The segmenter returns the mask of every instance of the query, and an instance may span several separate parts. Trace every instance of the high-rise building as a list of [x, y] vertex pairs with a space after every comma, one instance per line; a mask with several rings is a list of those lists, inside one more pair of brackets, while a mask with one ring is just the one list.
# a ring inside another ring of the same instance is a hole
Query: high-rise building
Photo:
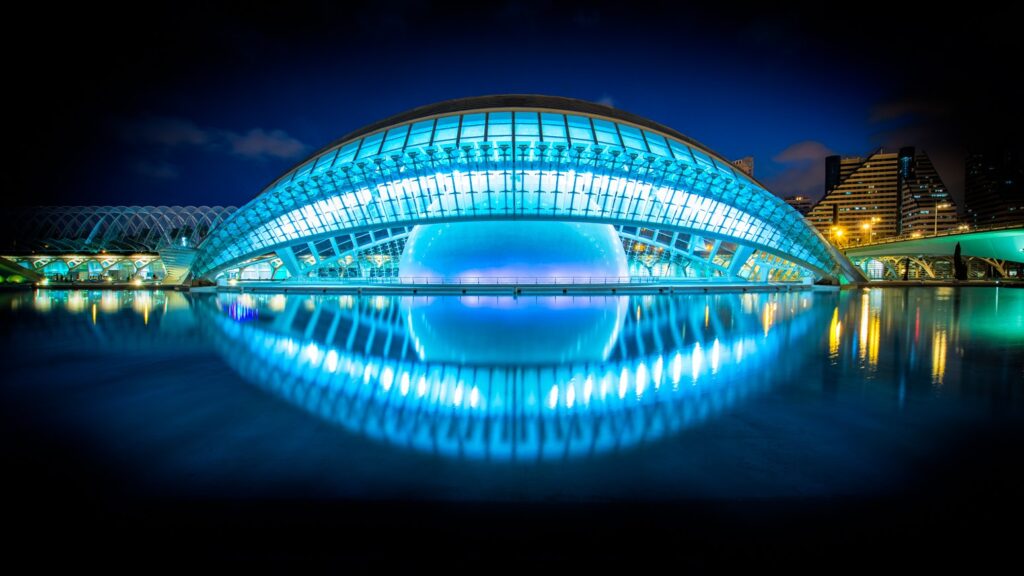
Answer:
[[834, 238], [841, 233], [842, 243], [862, 244], [885, 237], [923, 235], [955, 228], [959, 223], [955, 205], [929, 157], [924, 152], [911, 147], [905, 147], [896, 152], [879, 150], [865, 158], [829, 156], [826, 160], [826, 195], [808, 212], [807, 219], [824, 234]]
[[1011, 150], [1006, 149], [970, 154], [966, 160], [965, 179], [965, 206], [969, 222], [976, 226], [983, 227], [1024, 222], [1024, 168], [1021, 155]]
[[747, 156], [742, 158], [738, 159], [732, 161], [732, 164], [740, 169], [744, 173], [749, 176], [753, 176], [754, 168], [754, 158], [751, 156]]
[[922, 151], [917, 151], [912, 147], [900, 148], [900, 165], [899, 180], [901, 193], [898, 197], [901, 215], [899, 228], [896, 234], [913, 236], [918, 233], [925, 235], [956, 228], [961, 222], [954, 202], [930, 158]]
[[806, 215], [811, 210], [814, 205], [814, 203], [809, 197], [801, 195], [795, 195], [784, 198], [785, 202], [793, 207], [802, 214]]
[[825, 193], [827, 194], [833, 190], [863, 162], [863, 158], [855, 156], [842, 157], [838, 155], [826, 156], [826, 172]]

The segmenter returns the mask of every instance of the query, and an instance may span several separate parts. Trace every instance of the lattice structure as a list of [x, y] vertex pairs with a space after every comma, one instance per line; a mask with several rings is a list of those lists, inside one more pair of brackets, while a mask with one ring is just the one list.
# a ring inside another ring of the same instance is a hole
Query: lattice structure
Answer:
[[40, 277], [58, 281], [123, 281], [136, 280], [156, 281], [166, 284], [179, 284], [187, 277], [198, 245], [236, 209], [232, 207], [55, 206], [15, 209], [5, 212], [1, 253], [4, 258], [32, 271]]
[[861, 272], [849, 264], [791, 207], [727, 161], [671, 129], [607, 107], [562, 98], [507, 96], [450, 101], [388, 119], [347, 137], [310, 157], [276, 181], [219, 227], [202, 246], [192, 273], [210, 278], [262, 255], [276, 253], [293, 278], [309, 275], [300, 258], [308, 251], [315, 263], [345, 257], [345, 250], [332, 239], [374, 230], [402, 228], [433, 222], [518, 219], [590, 221], [690, 234], [735, 245], [743, 261], [757, 253], [772, 254], [797, 266], [804, 277], [861, 278]]
[[35, 207], [11, 210], [6, 218], [4, 252], [16, 254], [61, 254], [106, 252], [111, 253], [155, 253], [169, 246], [196, 248], [210, 232], [228, 218], [235, 207], [158, 206], [55, 206], [51, 207]]

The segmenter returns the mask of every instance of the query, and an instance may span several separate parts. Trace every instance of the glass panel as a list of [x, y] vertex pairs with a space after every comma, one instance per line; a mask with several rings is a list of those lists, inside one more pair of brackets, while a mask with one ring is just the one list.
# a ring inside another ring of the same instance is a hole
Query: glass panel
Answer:
[[575, 116], [567, 116], [569, 127], [569, 135], [574, 143], [578, 142], [594, 143], [594, 138], [589, 119], [585, 117]]
[[423, 146], [428, 145], [433, 131], [434, 119], [414, 123], [412, 127], [410, 133], [408, 140], [407, 147], [418, 146]]
[[605, 120], [594, 118], [593, 123], [598, 142], [604, 144], [618, 146], [622, 146], [615, 125], [611, 122]]
[[335, 163], [351, 162], [354, 158], [361, 141], [358, 139], [354, 141], [344, 145], [341, 149]]
[[339, 152], [336, 148], [325, 153], [318, 158], [314, 170], [312, 171], [312, 175], [317, 175], [321, 174], [333, 165], [335, 157]]
[[315, 160], [311, 160], [299, 168], [295, 173], [294, 179], [296, 180], [305, 177], [311, 170], [314, 164]]
[[482, 113], [477, 114], [470, 114], [463, 116], [461, 133], [460, 138], [460, 144], [483, 141], [485, 130], [486, 115]]
[[674, 140], [669, 140], [670, 147], [677, 161], [681, 162], [687, 166], [693, 166], [694, 162], [689, 147], [682, 143]]
[[535, 112], [514, 112], [515, 122], [515, 131], [517, 139], [521, 139], [524, 141], [534, 141], [539, 140], [538, 114]]
[[374, 134], [365, 138], [362, 147], [359, 152], [357, 159], [358, 160], [364, 159], [378, 154], [380, 147], [382, 143], [384, 134], [382, 132]]
[[493, 112], [488, 114], [488, 140], [510, 140], [512, 132], [512, 116], [511, 112]]
[[318, 256], [322, 259], [330, 258], [335, 255], [330, 240], [321, 240], [316, 243], [315, 246]]
[[433, 145], [454, 144], [458, 134], [459, 116], [450, 116], [437, 119], [437, 123], [434, 135]]
[[381, 150], [381, 154], [400, 149], [404, 146], [406, 137], [409, 130], [409, 125], [393, 128], [388, 132]]
[[718, 161], [714, 161], [715, 166], [718, 173], [727, 178], [736, 179], [736, 176], [733, 170], [731, 165]]
[[623, 142], [627, 148], [638, 150], [642, 152], [648, 152], [647, 148], [639, 129], [631, 126], [620, 124], [619, 129]]
[[567, 141], [566, 130], [563, 116], [559, 114], [546, 113], [542, 113], [541, 117], [543, 137], [545, 141]]
[[716, 169], [709, 156], [705, 154], [698, 149], [691, 146], [691, 151], [697, 162], [699, 166], [703, 167], [706, 170], [714, 172]]
[[655, 134], [648, 131], [644, 131], [644, 134], [651, 152], [658, 155], [667, 157], [671, 156], [667, 143], [664, 137], [658, 134]]

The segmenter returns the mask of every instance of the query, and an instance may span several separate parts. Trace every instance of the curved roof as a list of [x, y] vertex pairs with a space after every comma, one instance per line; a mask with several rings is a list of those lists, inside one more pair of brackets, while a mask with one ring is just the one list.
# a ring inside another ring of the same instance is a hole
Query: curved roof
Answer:
[[[328, 151], [363, 137], [398, 125], [440, 116], [448, 116], [470, 111], [515, 110], [546, 110], [577, 113], [608, 118], [656, 131], [697, 148], [719, 160], [731, 165], [731, 161], [699, 142], [674, 129], [644, 117], [604, 104], [568, 97], [534, 94], [498, 94], [452, 99], [416, 107], [385, 118], [352, 131], [322, 147], [308, 157], [293, 165], [270, 183], [264, 190], [268, 189], [293, 172], [311, 157], [317, 157]], [[738, 174], [764, 187], [756, 178], [736, 170]]]
[[51, 253], [98, 252], [102, 250], [113, 252], [156, 252], [169, 245], [184, 242], [190, 246], [196, 246], [234, 211], [235, 207], [152, 206], [41, 206], [5, 211], [3, 249], [16, 253]]
[[490, 95], [453, 99], [421, 106], [393, 115], [353, 131], [332, 142], [322, 149], [325, 150], [354, 139], [389, 127], [415, 120], [473, 110], [518, 109], [537, 109], [579, 113], [611, 118], [655, 130], [672, 137], [706, 149], [703, 145], [673, 129], [644, 117], [606, 105], [579, 99], [556, 96], [529, 94], [504, 94], [502, 95]]

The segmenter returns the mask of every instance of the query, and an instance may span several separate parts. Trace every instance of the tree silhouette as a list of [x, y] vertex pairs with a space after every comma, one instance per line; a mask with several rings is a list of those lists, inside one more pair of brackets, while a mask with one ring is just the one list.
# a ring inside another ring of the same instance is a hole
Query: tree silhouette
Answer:
[[953, 259], [954, 261], [954, 276], [956, 280], [967, 280], [967, 267], [961, 255], [961, 246], [958, 241], [955, 247]]

